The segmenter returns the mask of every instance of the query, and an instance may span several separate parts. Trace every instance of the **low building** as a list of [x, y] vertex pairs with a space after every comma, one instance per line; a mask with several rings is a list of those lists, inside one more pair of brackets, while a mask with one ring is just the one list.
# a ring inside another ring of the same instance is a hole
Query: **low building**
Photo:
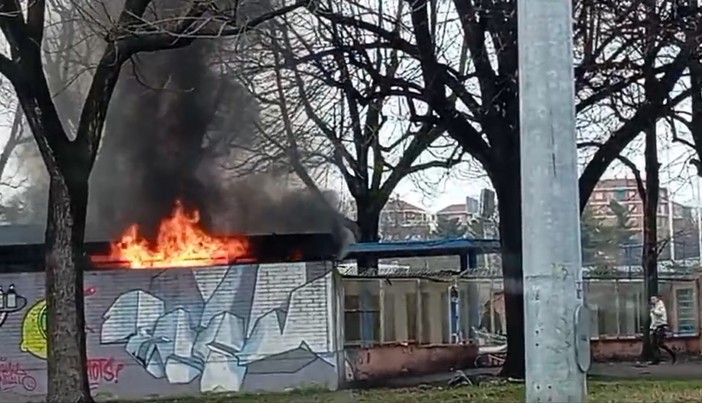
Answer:
[[473, 219], [479, 215], [480, 211], [480, 201], [471, 197], [466, 197], [466, 203], [453, 204], [443, 208], [436, 212], [437, 219], [441, 218], [452, 221], [454, 220], [461, 225], [468, 225]]
[[[127, 400], [224, 392], [282, 391], [290, 388], [319, 387], [337, 389], [344, 381], [345, 368], [337, 301], [339, 283], [333, 261], [296, 262], [160, 269], [126, 269], [96, 268], [85, 273], [85, 326], [88, 357], [88, 377], [94, 395]], [[0, 246], [0, 323], [4, 342], [0, 350], [0, 402], [42, 401], [47, 390], [47, 310], [44, 285], [43, 256], [39, 245]], [[18, 251], [26, 252], [35, 248], [18, 260]]]
[[431, 213], [422, 208], [397, 198], [390, 199], [381, 212], [379, 224], [380, 233], [382, 241], [397, 241], [424, 240], [430, 237], [434, 222], [434, 218]]
[[[342, 281], [345, 294], [345, 346], [348, 351], [363, 345], [367, 350], [377, 346], [401, 344], [435, 346], [464, 342], [476, 342], [480, 348], [506, 344], [506, 319], [502, 281], [501, 277], [483, 272], [473, 272], [462, 276], [435, 274], [423, 275], [419, 273], [389, 276], [381, 279], [358, 276], [344, 276]], [[595, 360], [601, 361], [637, 359], [641, 352], [642, 334], [645, 330], [642, 319], [647, 315], [642, 278], [639, 273], [623, 272], [619, 275], [595, 273], [585, 275], [584, 290], [585, 305], [589, 308], [592, 353]], [[696, 356], [702, 354], [701, 319], [699, 307], [701, 303], [700, 274], [690, 271], [684, 274], [671, 272], [660, 275], [659, 292], [668, 309], [668, 318], [673, 334], [669, 344], [685, 354]], [[371, 296], [373, 302], [365, 314], [373, 317], [362, 321], [357, 298], [364, 292]], [[451, 289], [454, 285], [458, 291], [458, 312], [457, 329], [452, 326]]]

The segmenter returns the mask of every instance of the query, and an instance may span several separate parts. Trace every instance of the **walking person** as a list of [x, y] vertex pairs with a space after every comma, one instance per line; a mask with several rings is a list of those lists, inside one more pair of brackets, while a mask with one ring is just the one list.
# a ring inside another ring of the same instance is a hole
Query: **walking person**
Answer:
[[676, 363], [676, 355], [674, 351], [665, 344], [665, 338], [669, 329], [667, 318], [667, 311], [664, 302], [657, 296], [651, 296], [650, 301], [651, 308], [650, 309], [650, 335], [653, 352], [653, 359], [650, 364], [656, 365], [660, 363], [661, 355], [661, 349], [666, 351], [671, 357], [672, 363]]

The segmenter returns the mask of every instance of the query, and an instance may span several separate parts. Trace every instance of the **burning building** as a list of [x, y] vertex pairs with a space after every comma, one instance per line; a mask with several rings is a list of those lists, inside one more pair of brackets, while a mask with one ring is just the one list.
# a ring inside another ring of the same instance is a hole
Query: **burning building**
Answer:
[[[163, 220], [155, 239], [147, 240], [135, 225], [127, 228], [122, 236], [110, 243], [90, 243], [85, 246], [94, 266], [85, 273], [85, 305], [89, 379], [96, 393], [128, 398], [223, 392], [274, 390], [313, 385], [336, 389], [343, 380], [343, 343], [338, 321], [338, 279], [333, 267], [338, 245], [329, 234], [300, 234], [223, 237], [210, 235], [201, 228], [197, 213], [178, 205], [173, 214]], [[0, 263], [7, 269], [0, 276], [0, 285], [23, 304], [4, 305], [0, 310], [5, 337], [0, 362], [2, 370], [0, 401], [26, 401], [41, 400], [46, 391], [46, 309], [41, 244], [0, 246]]]
[[[86, 251], [93, 266], [84, 273], [88, 374], [95, 393], [129, 399], [152, 396], [284, 389], [308, 385], [337, 388], [344, 371], [337, 311], [337, 282], [332, 263], [351, 239], [339, 215], [323, 200], [309, 192], [287, 189], [276, 180], [278, 172], [232, 173], [230, 167], [244, 157], [241, 150], [255, 150], [257, 107], [236, 79], [212, 68], [218, 50], [211, 41], [200, 41], [185, 49], [141, 55], [139, 68], [123, 70], [108, 115], [105, 136], [91, 179]], [[0, 360], [0, 401], [40, 401], [46, 391], [47, 330], [42, 247], [45, 217], [38, 216], [31, 222], [42, 224], [23, 245], [0, 246], [0, 286], [17, 298], [0, 308], [0, 325], [5, 336]], [[45, 211], [46, 193], [37, 191], [37, 213]]]

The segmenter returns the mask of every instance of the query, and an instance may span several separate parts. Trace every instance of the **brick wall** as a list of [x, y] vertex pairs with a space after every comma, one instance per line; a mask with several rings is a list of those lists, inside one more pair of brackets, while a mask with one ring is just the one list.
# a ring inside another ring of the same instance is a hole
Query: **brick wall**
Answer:
[[[288, 263], [281, 264], [159, 270], [108, 270], [87, 272], [85, 278], [86, 329], [89, 360], [88, 373], [94, 397], [138, 398], [150, 396], [189, 395], [207, 392], [275, 390], [304, 386], [338, 387], [337, 348], [333, 303], [334, 283], [330, 263]], [[0, 299], [0, 332], [3, 342], [0, 348], [0, 402], [21, 402], [42, 400], [46, 390], [46, 337], [44, 291], [44, 276], [42, 272], [0, 274], [3, 295]]]

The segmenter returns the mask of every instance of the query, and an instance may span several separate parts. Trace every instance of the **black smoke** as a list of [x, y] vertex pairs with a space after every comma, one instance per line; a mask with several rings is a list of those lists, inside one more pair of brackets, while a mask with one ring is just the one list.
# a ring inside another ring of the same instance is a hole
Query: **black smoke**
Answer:
[[[290, 173], [283, 162], [276, 164], [276, 170], [257, 169], [253, 172], [231, 172], [222, 166], [241, 157], [245, 150], [257, 149], [259, 140], [254, 124], [259, 117], [259, 108], [256, 101], [237, 80], [231, 66], [223, 66], [225, 40], [199, 40], [184, 49], [141, 54], [124, 65], [108, 113], [103, 140], [91, 178], [87, 236], [88, 240], [111, 240], [119, 236], [130, 224], [138, 223], [147, 237], [153, 238], [162, 219], [171, 213], [177, 199], [188, 208], [200, 210], [206, 228], [217, 234], [327, 232], [335, 234], [340, 246], [351, 241], [341, 216], [332, 206], [306, 190], [290, 190], [282, 179]], [[47, 198], [45, 170], [33, 143], [28, 157], [22, 159], [25, 168], [31, 165], [30, 179], [33, 185], [21, 197], [31, 213], [30, 223], [44, 226]], [[57, 106], [67, 127], [75, 125], [83, 100], [79, 91], [62, 90], [65, 86], [57, 68], [46, 70], [57, 93]], [[162, 19], [166, 15], [183, 13], [179, 7], [188, 2], [164, 0], [155, 2], [154, 19]], [[219, 5], [222, 11], [228, 3], [239, 5], [246, 3], [247, 9], [238, 9], [239, 14], [260, 15], [268, 6], [265, 1], [225, 2]], [[75, 29], [81, 30], [84, 23], [77, 20]]]
[[250, 172], [242, 178], [224, 168], [227, 158], [236, 159], [239, 153], [256, 149], [256, 133], [254, 123], [258, 117], [258, 107], [254, 99], [233, 77], [212, 66], [219, 50], [215, 42], [199, 41], [187, 48], [140, 56], [133, 65], [125, 66], [108, 114], [104, 142], [91, 178], [91, 206], [89, 219], [91, 229], [112, 239], [116, 237], [130, 224], [137, 223], [148, 238], [154, 238], [161, 220], [172, 212], [176, 200], [180, 200], [186, 208], [200, 211], [204, 226], [211, 232], [222, 235], [240, 233], [255, 234], [282, 233], [326, 232], [334, 234], [340, 246], [350, 241], [341, 216], [332, 208], [333, 200], [325, 202], [311, 192], [286, 188], [280, 172]]

